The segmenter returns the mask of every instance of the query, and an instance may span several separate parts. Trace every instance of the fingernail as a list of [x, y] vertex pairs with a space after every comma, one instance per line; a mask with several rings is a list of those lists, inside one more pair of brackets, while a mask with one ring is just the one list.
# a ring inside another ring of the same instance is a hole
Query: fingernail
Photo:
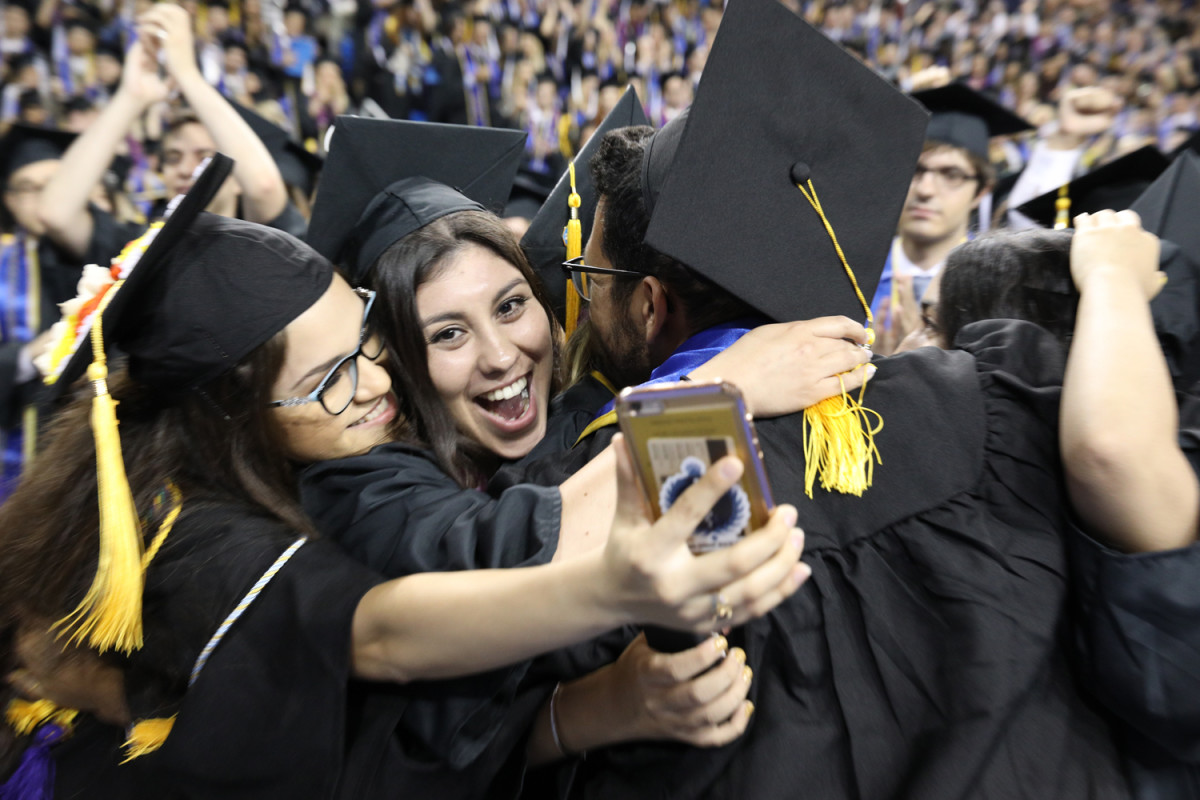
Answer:
[[803, 531], [799, 529], [795, 529], [791, 537], [791, 543], [794, 549], [802, 552], [804, 544], [804, 535]]
[[747, 700], [745, 703], [746, 715], [748, 719], [755, 711], [755, 704], [751, 701]]
[[712, 639], [715, 652], [721, 653], [720, 654], [723, 659], [728, 656], [728, 644], [727, 639], [723, 636], [718, 634], [714, 634]]
[[748, 666], [744, 666], [742, 672], [742, 676], [744, 683], [749, 684], [751, 683], [753, 675], [753, 670]]
[[867, 331], [867, 345], [868, 347], [872, 346], [875, 342], [876, 337], [874, 329], [868, 328]]
[[877, 366], [873, 364], [868, 364], [865, 371], [865, 379], [869, 380], [874, 377], [874, 376], [878, 370]]
[[1162, 285], [1166, 285], [1169, 279], [1167, 273], [1163, 272], [1159, 272], [1160, 280]]
[[735, 480], [740, 477], [742, 470], [742, 466], [739, 460], [733, 459], [723, 459], [719, 466], [721, 475], [728, 480]]
[[795, 507], [789, 505], [781, 507], [781, 517], [785, 526], [790, 528], [795, 527], [798, 517], [798, 513]]
[[746, 660], [746, 655], [744, 650], [740, 648], [734, 648], [732, 652], [733, 658], [739, 663], [744, 664]]
[[811, 567], [802, 562], [796, 565], [792, 572], [792, 578], [796, 586], [800, 586], [811, 576], [812, 572]]

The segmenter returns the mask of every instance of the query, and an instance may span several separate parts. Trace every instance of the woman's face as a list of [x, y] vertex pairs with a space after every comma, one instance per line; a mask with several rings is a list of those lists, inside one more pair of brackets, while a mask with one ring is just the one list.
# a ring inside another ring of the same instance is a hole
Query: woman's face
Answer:
[[[356, 360], [358, 377], [356, 389], [348, 407], [338, 415], [329, 414], [320, 402], [274, 408], [273, 412], [280, 425], [288, 455], [301, 462], [335, 459], [364, 453], [389, 439], [389, 424], [396, 416], [396, 400], [391, 391], [391, 381], [383, 365], [360, 355]], [[338, 362], [357, 348], [363, 331], [364, 299], [354, 292], [343, 279], [335, 275], [331, 286], [317, 302], [287, 326], [285, 359], [272, 393], [273, 401], [304, 397], [315, 390]], [[335, 381], [350, 381], [349, 370], [341, 369]], [[336, 395], [332, 381], [326, 391]]]
[[544, 436], [553, 364], [553, 347], [549, 319], [519, 269], [490, 250], [476, 245], [467, 245], [416, 290], [417, 309], [426, 344], [431, 381], [462, 432], [504, 459], [518, 458], [528, 453]]

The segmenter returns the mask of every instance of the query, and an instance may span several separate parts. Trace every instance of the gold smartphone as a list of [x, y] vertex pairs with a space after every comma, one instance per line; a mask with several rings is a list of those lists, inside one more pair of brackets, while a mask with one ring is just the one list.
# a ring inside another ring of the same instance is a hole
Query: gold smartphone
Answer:
[[633, 454], [642, 488], [656, 519], [715, 462], [726, 455], [735, 454], [745, 466], [741, 480], [721, 498], [688, 541], [694, 554], [729, 546], [748, 531], [762, 527], [774, 507], [753, 422], [739, 390], [731, 384], [717, 381], [670, 383], [623, 390], [616, 403], [619, 424]]

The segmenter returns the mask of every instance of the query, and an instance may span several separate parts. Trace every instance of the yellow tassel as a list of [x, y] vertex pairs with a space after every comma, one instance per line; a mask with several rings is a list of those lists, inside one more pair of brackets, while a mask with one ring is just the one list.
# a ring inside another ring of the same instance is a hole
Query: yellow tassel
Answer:
[[1055, 203], [1056, 211], [1055, 221], [1053, 228], [1056, 230], [1066, 229], [1070, 227], [1070, 212], [1071, 202], [1068, 192], [1069, 185], [1065, 184], [1060, 187]]
[[130, 728], [129, 735], [124, 745], [126, 757], [121, 763], [125, 763], [158, 750], [164, 744], [172, 729], [175, 719], [174, 715], [168, 718], [152, 718], [139, 721]]
[[9, 704], [5, 714], [6, 720], [12, 729], [19, 735], [29, 735], [46, 723], [55, 723], [69, 732], [78, 713], [75, 709], [61, 708], [49, 700], [28, 701], [14, 698]]
[[[873, 437], [883, 428], [883, 421], [878, 413], [862, 406], [866, 385], [864, 381], [857, 398], [849, 397], [843, 385], [841, 394], [826, 399], [806, 409], [804, 414], [805, 490], [808, 497], [812, 497], [815, 480], [819, 473], [822, 489], [860, 496], [872, 485], [874, 464], [882, 462]], [[836, 236], [831, 221], [827, 218], [812, 180], [808, 179], [804, 184], [796, 184], [822, 222], [867, 319], [868, 346], [874, 342], [874, 331], [869, 327], [874, 319], [870, 308]], [[895, 283], [893, 283], [893, 304], [895, 300]]]
[[[581, 197], [576, 190], [575, 167], [573, 161], [569, 166], [569, 176], [571, 191], [568, 200], [570, 215], [566, 230], [566, 256], [567, 260], [579, 257], [582, 253], [582, 225], [578, 215], [581, 204]], [[565, 332], [568, 337], [577, 329], [582, 300], [574, 290], [568, 277], [566, 291], [566, 313]], [[588, 280], [584, 274], [583, 281]]]
[[71, 643], [86, 641], [100, 653], [114, 648], [127, 654], [143, 646], [141, 617], [143, 582], [141, 531], [136, 509], [124, 467], [116, 411], [117, 403], [108, 392], [106, 358], [103, 345], [102, 313], [124, 281], [117, 281], [97, 309], [91, 330], [93, 361], [87, 372], [95, 391], [91, 420], [96, 449], [99, 510], [99, 556], [96, 576], [85, 597], [72, 613], [55, 624], [64, 633], [73, 628], [68, 638]]
[[884, 427], [879, 414], [862, 406], [862, 389], [857, 398], [849, 396], [843, 388], [843, 392], [804, 409], [805, 490], [810, 499], [813, 495], [813, 486], [818, 475], [823, 489], [859, 496], [872, 485], [874, 464], [882, 462], [873, 437]]

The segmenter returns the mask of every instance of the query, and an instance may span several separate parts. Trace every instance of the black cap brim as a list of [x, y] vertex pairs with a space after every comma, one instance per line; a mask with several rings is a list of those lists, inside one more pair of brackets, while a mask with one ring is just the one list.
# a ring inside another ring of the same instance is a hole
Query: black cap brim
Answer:
[[[1122, 210], [1129, 208], [1154, 180], [1160, 176], [1171, 162], [1154, 146], [1146, 146], [1101, 166], [1067, 184], [1067, 195], [1070, 200], [1069, 218], [1081, 213], [1094, 213], [1105, 209]], [[1057, 216], [1056, 204], [1060, 189], [1054, 189], [1019, 206], [1016, 210], [1044, 227], [1053, 227]]]
[[983, 158], [987, 158], [990, 137], [1015, 134], [1034, 129], [1030, 123], [985, 95], [961, 83], [953, 83], [945, 86], [913, 93], [912, 97], [926, 107], [933, 114], [925, 138], [965, 149]]
[[345, 250], [364, 211], [378, 193], [402, 178], [425, 177], [453, 188], [490, 211], [501, 212], [510, 193], [513, 180], [524, 153], [526, 135], [522, 131], [342, 116], [338, 118], [329, 148], [321, 189], [315, 201], [306, 239], [310, 246], [335, 263], [345, 264]]
[[[570, 179], [568, 170], [559, 179], [532, 221], [520, 243], [535, 270], [541, 278], [555, 313], [561, 321], [565, 321], [566, 293], [567, 289], [561, 266], [566, 256], [564, 232], [570, 217], [568, 199], [571, 192]], [[590, 235], [597, 202], [589, 165], [605, 134], [613, 129], [650, 124], [634, 89], [630, 86], [618, 101], [574, 159], [576, 190], [581, 200], [579, 215], [582, 231], [582, 242], [586, 243]]]
[[[216, 153], [186, 195], [182, 197], [140, 259], [110, 300], [103, 316], [106, 349], [121, 339], [130, 323], [129, 305], [137, 302], [146, 285], [152, 281], [158, 264], [169, 255], [179, 242], [181, 235], [214, 198], [233, 168], [234, 161], [221, 153]], [[54, 396], [61, 396], [87, 369], [92, 360], [92, 350], [89, 339], [77, 343], [76, 349], [53, 385]]]

